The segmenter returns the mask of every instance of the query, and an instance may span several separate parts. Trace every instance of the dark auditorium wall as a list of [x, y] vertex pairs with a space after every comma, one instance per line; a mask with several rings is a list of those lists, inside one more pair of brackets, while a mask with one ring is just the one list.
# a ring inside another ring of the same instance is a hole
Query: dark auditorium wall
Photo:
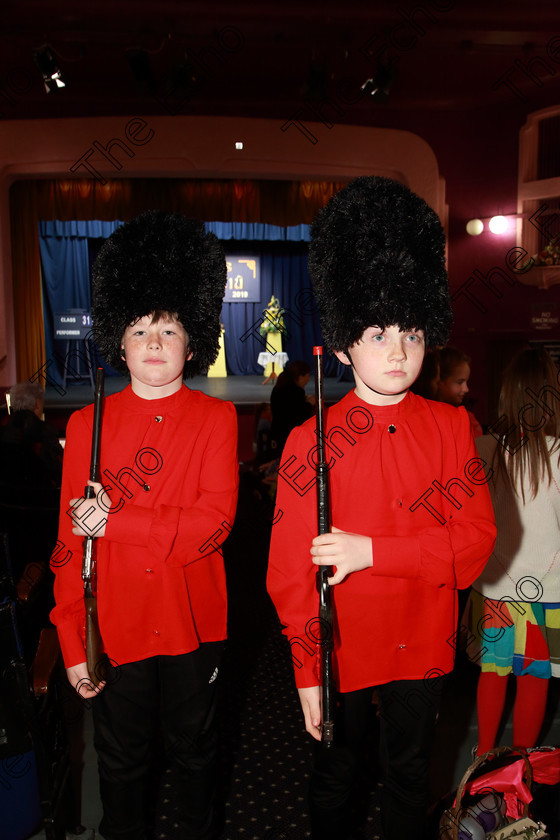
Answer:
[[[454, 303], [455, 321], [450, 341], [470, 354], [472, 361], [470, 389], [476, 415], [483, 424], [495, 420], [495, 407], [500, 370], [513, 351], [526, 340], [560, 341], [560, 329], [536, 330], [531, 325], [532, 307], [555, 303], [560, 315], [560, 284], [545, 290], [523, 284], [507, 262], [507, 255], [516, 245], [515, 232], [497, 236], [486, 230], [480, 236], [470, 236], [464, 227], [469, 219], [517, 212], [519, 133], [529, 113], [547, 105], [545, 93], [532, 106], [515, 101], [496, 109], [475, 110], [470, 114], [457, 114], [452, 111], [438, 114], [410, 113], [405, 121], [402, 117], [392, 119], [388, 111], [384, 123], [389, 128], [407, 128], [426, 140], [435, 153], [440, 171], [446, 185], [446, 201], [449, 207], [448, 238], [448, 260], [450, 283], [455, 293], [477, 271], [470, 291], [486, 312], [482, 312], [460, 291]], [[502, 294], [501, 299], [495, 296], [480, 282], [480, 275], [486, 276], [495, 266], [504, 272], [503, 280], [498, 274], [494, 281]], [[513, 285], [507, 285], [508, 276]]]

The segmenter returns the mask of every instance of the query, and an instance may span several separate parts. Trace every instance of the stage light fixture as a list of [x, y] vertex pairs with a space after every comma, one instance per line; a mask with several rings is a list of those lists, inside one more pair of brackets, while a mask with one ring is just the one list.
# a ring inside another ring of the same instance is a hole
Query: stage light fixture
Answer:
[[60, 88], [64, 88], [66, 84], [62, 77], [62, 73], [56, 63], [50, 47], [47, 44], [39, 49], [33, 51], [33, 58], [36, 65], [41, 73], [46, 92], [49, 93]]
[[390, 91], [396, 79], [397, 75], [396, 71], [393, 65], [380, 62], [374, 76], [366, 80], [361, 87], [362, 92], [369, 94], [374, 101], [382, 103], [387, 102]]

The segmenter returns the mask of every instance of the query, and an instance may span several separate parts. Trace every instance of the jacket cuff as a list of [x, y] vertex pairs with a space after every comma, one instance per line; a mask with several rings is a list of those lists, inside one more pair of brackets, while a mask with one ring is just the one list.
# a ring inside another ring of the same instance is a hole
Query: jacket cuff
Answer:
[[129, 504], [125, 504], [122, 509], [108, 515], [105, 533], [105, 538], [115, 542], [146, 546], [149, 540], [153, 521], [154, 511]]
[[[419, 578], [429, 584], [438, 587], [445, 586], [456, 587], [453, 557], [446, 529], [441, 529], [440, 534], [426, 536], [422, 542], [416, 537], [373, 537], [373, 559], [372, 574], [409, 579]], [[399, 569], [399, 574], [395, 576], [395, 569]]]
[[372, 551], [373, 563], [371, 569], [371, 573], [376, 576], [395, 577], [395, 569], [399, 570], [398, 577], [415, 578], [419, 577], [420, 555], [417, 537], [372, 537]]
[[57, 633], [64, 662], [65, 668], [69, 668], [86, 661], [86, 656], [84, 640], [80, 631], [74, 622], [68, 621], [57, 625]]
[[307, 643], [302, 646], [292, 640], [291, 645], [292, 661], [294, 669], [296, 687], [299, 689], [314, 686], [320, 684], [320, 666], [319, 655], [314, 646]]

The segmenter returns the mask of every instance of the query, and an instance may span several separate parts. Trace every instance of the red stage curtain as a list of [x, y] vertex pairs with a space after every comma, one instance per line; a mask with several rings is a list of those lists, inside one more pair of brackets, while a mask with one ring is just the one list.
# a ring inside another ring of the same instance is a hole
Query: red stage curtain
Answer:
[[15, 318], [16, 364], [16, 373], [18, 382], [30, 378], [46, 363], [39, 250], [38, 217], [35, 191], [31, 182], [18, 182], [12, 186], [10, 195], [11, 207], [11, 235], [13, 294]]

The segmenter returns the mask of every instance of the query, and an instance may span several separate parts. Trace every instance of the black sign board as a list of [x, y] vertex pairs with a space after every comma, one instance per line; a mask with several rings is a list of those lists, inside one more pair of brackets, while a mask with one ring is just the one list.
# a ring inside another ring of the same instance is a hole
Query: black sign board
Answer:
[[64, 340], [83, 340], [91, 332], [92, 326], [92, 321], [90, 313], [86, 310], [78, 309], [74, 309], [61, 313], [56, 313], [54, 317], [54, 338]]

